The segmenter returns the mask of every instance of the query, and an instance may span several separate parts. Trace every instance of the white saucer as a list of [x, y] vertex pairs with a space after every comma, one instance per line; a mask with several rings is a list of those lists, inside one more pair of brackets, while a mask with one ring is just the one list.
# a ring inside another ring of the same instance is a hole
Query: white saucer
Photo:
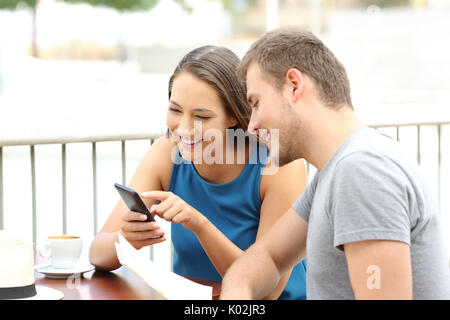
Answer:
[[73, 268], [56, 268], [52, 266], [50, 266], [42, 268], [35, 270], [38, 272], [46, 275], [46, 277], [56, 279], [64, 279], [69, 277], [73, 275], [78, 275], [80, 276], [85, 273], [93, 270], [96, 268], [92, 265], [85, 265], [83, 266], [77, 266]]

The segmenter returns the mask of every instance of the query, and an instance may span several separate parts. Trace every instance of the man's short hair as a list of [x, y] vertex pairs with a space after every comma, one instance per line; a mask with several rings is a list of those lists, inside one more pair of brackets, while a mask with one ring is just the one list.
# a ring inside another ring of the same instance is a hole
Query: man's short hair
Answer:
[[350, 85], [346, 71], [344, 67], [327, 47], [315, 36], [311, 32], [296, 28], [281, 28], [268, 32], [258, 39], [250, 48], [243, 58], [238, 68], [238, 78], [245, 83], [247, 70], [251, 63], [256, 62], [269, 82], [276, 88], [280, 90], [284, 84], [287, 71], [292, 68], [296, 68], [313, 80], [317, 93], [319, 99], [327, 106], [331, 108], [338, 108], [346, 104], [353, 109], [351, 100]]

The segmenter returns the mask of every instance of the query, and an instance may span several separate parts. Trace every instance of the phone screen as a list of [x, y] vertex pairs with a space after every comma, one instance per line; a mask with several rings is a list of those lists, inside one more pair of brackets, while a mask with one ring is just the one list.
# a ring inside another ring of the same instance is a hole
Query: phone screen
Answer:
[[155, 221], [154, 217], [150, 213], [142, 199], [138, 193], [134, 190], [130, 188], [117, 183], [114, 184], [121, 197], [128, 207], [130, 211], [138, 212], [147, 215], [147, 222], [151, 221]]

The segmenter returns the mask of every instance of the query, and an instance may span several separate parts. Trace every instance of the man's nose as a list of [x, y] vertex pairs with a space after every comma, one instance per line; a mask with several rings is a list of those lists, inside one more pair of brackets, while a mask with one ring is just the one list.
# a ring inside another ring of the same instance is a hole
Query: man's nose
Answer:
[[259, 129], [261, 128], [261, 125], [258, 119], [257, 118], [256, 112], [252, 111], [251, 117], [249, 122], [248, 129], [247, 131], [251, 134], [257, 134]]

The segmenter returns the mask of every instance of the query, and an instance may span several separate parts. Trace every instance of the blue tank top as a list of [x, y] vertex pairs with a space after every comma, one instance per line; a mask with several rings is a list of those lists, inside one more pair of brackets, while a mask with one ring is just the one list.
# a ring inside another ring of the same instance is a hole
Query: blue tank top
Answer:
[[[191, 162], [183, 159], [179, 152], [174, 163], [168, 190], [174, 193], [205, 216], [230, 240], [241, 249], [245, 250], [255, 241], [259, 223], [261, 205], [260, 192], [261, 173], [268, 159], [268, 150], [264, 144], [250, 144], [250, 157], [243, 170], [237, 178], [225, 184], [217, 184], [209, 183], [200, 176]], [[171, 234], [174, 251], [173, 260], [173, 270], [177, 274], [201, 278], [221, 282], [222, 278], [208, 257], [196, 236], [193, 232], [185, 228], [180, 224], [171, 224]], [[289, 280], [279, 299], [306, 299], [306, 259], [294, 267]]]

